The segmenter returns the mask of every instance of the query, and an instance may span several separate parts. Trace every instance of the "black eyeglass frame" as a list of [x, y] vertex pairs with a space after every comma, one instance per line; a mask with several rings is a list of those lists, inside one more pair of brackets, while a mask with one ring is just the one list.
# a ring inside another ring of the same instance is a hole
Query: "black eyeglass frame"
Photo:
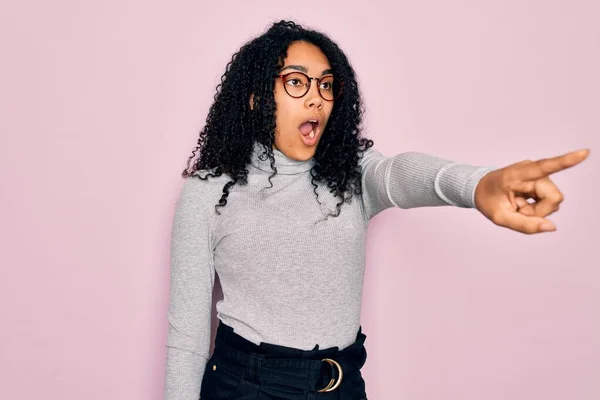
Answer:
[[[320, 85], [321, 80], [328, 77], [334, 77], [335, 80], [334, 74], [329, 74], [325, 75], [320, 78], [314, 77], [310, 77], [304, 73], [299, 71], [294, 71], [284, 74], [279, 74], [272, 76], [275, 78], [281, 78], [285, 90], [288, 95], [293, 98], [301, 98], [305, 96], [310, 90], [313, 80], [316, 80], [318, 85]], [[308, 81], [308, 85], [305, 85], [306, 89], [302, 95], [298, 96], [294, 96], [290, 94], [286, 86], [286, 78], [292, 74], [300, 74], [306, 77]], [[340, 90], [337, 96], [332, 99], [327, 99], [322, 95], [320, 87], [318, 86], [318, 91], [320, 96], [326, 101], [334, 101], [340, 98], [343, 92], [343, 81], [338, 81], [340, 86]]]

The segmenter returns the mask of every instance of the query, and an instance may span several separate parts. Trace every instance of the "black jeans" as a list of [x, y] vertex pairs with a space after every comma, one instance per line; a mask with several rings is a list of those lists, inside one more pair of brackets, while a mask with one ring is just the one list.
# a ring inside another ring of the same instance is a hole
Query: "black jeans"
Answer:
[[[266, 343], [262, 343], [258, 346], [235, 333], [232, 328], [219, 321], [215, 343], [215, 349], [206, 366], [202, 382], [200, 400], [342, 400], [367, 400], [365, 385], [360, 369], [365, 363], [367, 355], [364, 343], [366, 336], [359, 327], [355, 343], [341, 350], [336, 347], [319, 350], [318, 345], [312, 350], [308, 351]], [[339, 380], [339, 369], [335, 364], [321, 361], [325, 358], [335, 360], [343, 372], [341, 382], [335, 390], [327, 392], [318, 392], [318, 390], [337, 384]]]

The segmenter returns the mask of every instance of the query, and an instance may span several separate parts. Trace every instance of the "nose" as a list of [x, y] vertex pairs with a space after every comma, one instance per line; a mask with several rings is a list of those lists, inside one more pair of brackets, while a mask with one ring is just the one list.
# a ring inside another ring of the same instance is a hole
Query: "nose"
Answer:
[[[319, 92], [318, 84], [316, 81], [316, 78], [311, 78], [311, 84], [308, 92], [305, 98], [305, 106], [309, 108], [318, 107], [320, 110], [323, 106], [323, 100]], [[315, 82], [312, 82], [313, 79]]]

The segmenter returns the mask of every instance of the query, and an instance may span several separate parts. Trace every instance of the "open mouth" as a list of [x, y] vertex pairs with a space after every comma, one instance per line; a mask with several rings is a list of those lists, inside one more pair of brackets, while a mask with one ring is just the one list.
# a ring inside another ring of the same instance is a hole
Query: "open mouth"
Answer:
[[316, 138], [319, 132], [319, 126], [320, 124], [319, 119], [309, 119], [303, 123], [299, 126], [299, 130], [302, 136], [309, 141], [311, 141]]

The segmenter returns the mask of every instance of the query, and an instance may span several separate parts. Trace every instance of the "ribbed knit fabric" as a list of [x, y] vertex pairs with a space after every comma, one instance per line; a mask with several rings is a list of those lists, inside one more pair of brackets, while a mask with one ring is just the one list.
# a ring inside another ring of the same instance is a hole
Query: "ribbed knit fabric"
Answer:
[[342, 207], [340, 216], [325, 218], [328, 211], [333, 211], [337, 200], [322, 185], [317, 189], [322, 206], [317, 202], [310, 176], [312, 161], [294, 161], [275, 150], [277, 175], [272, 178], [273, 187], [269, 187], [270, 161], [258, 159], [263, 147], [256, 145], [254, 151], [247, 185], [233, 185], [225, 208], [219, 208], [221, 216], [214, 211], [228, 177], [210, 178], [206, 181], [191, 177], [185, 182], [177, 204], [172, 229], [171, 254], [171, 287], [168, 315], [169, 324], [165, 382], [165, 400], [198, 400], [202, 378], [209, 355], [211, 327], [211, 303], [215, 271], [219, 276], [225, 298], [216, 304], [219, 319], [233, 327], [236, 333], [257, 344], [264, 342], [308, 350], [336, 346], [343, 348], [353, 343], [360, 324], [361, 299], [365, 264], [365, 245], [368, 222], [376, 214], [390, 207], [406, 208], [449, 205], [474, 208], [474, 192], [479, 179], [494, 168], [463, 165], [422, 153], [408, 152], [387, 158], [371, 147], [361, 159], [363, 194]]

